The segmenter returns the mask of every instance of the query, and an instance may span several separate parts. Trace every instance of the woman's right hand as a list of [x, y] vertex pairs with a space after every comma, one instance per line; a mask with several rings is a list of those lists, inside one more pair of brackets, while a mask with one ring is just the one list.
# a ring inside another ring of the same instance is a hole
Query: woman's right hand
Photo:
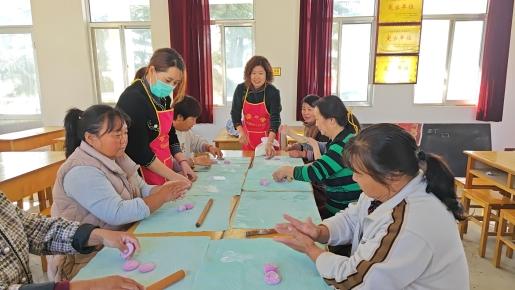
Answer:
[[238, 140], [240, 144], [245, 145], [249, 144], [248, 143], [248, 139], [246, 134], [242, 129], [239, 133], [239, 140]]
[[125, 289], [130, 290], [144, 290], [145, 287], [132, 279], [119, 276], [109, 276], [101, 278], [95, 279], [74, 281], [70, 282], [70, 290], [98, 290], [102, 289], [111, 290]]
[[180, 181], [187, 182], [189, 185], [190, 188], [192, 184], [190, 180], [185, 176], [179, 173], [174, 172], [173, 179], [170, 179], [170, 181]]
[[288, 145], [288, 148], [287, 146], [286, 151], [302, 151], [302, 147], [301, 144], [297, 143], [293, 143], [295, 144]]
[[311, 218], [308, 217], [305, 222], [304, 222], [286, 214], [282, 215], [289, 223], [281, 223], [276, 225], [277, 232], [286, 232], [292, 226], [300, 232], [308, 236], [315, 241], [319, 239], [321, 231], [319, 227], [312, 222]]
[[288, 151], [288, 153], [289, 157], [294, 158], [305, 158], [306, 156], [306, 152], [304, 151], [295, 150], [292, 150]]
[[156, 193], [163, 194], [166, 196], [166, 200], [169, 201], [175, 200], [180, 198], [184, 196], [184, 195], [191, 186], [191, 182], [185, 178], [184, 179], [186, 180], [180, 180], [168, 181], [164, 183], [165, 184], [159, 186]]

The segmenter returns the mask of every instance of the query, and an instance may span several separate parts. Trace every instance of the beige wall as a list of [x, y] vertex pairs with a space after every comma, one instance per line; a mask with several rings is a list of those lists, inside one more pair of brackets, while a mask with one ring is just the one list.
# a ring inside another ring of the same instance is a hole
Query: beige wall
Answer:
[[33, 32], [33, 39], [35, 46], [37, 67], [40, 86], [43, 122], [47, 125], [57, 125], [62, 124], [65, 111], [72, 107], [85, 108], [96, 102], [93, 84], [93, 76], [91, 66], [89, 40], [82, 0], [50, 0], [44, 1], [32, 0]]
[[[73, 106], [84, 108], [96, 102], [91, 61], [89, 40], [83, 0], [51, 0], [41, 1], [33, 0], [34, 36], [42, 100], [43, 120], [45, 124], [61, 124], [66, 110]], [[297, 76], [299, 5], [298, 0], [255, 0], [255, 25], [255, 52], [267, 57], [274, 66], [282, 67], [282, 75], [275, 80], [275, 84], [281, 91], [283, 111], [282, 116], [283, 122], [289, 124], [299, 124], [295, 120], [295, 111]], [[462, 107], [422, 106], [413, 104], [413, 85], [392, 85], [388, 86], [374, 86], [373, 107], [354, 107], [354, 111], [362, 123], [385, 122], [467, 123], [475, 121], [473, 107]], [[515, 108], [515, 85], [508, 81], [515, 79], [515, 28], [512, 35], [506, 92], [504, 122], [492, 124], [492, 136], [494, 148], [515, 147], [515, 114], [511, 113], [510, 108]], [[154, 48], [169, 46], [168, 9], [166, 0], [151, 0], [152, 40]], [[196, 127], [197, 131], [209, 138], [213, 138], [229, 117], [230, 107], [216, 107], [214, 114], [216, 123], [209, 125], [200, 125]]]
[[168, 4], [168, 0], [150, 0], [151, 14], [151, 19], [152, 43], [154, 50], [166, 47], [170, 47], [170, 34], [169, 25]]

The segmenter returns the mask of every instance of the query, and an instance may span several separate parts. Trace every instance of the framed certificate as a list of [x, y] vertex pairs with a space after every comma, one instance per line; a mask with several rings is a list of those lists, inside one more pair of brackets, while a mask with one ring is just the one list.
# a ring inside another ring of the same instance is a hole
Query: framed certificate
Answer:
[[385, 56], [380, 56], [376, 55], [375, 61], [374, 82], [376, 84], [412, 84], [416, 83], [417, 79], [418, 59], [418, 55]]
[[379, 24], [388, 23], [404, 23], [421, 22], [422, 16], [422, 10], [423, 0], [379, 0], [379, 9], [378, 22]]
[[382, 25], [378, 27], [378, 31], [376, 53], [379, 54], [388, 54], [411, 53], [419, 53], [421, 25], [390, 26]]

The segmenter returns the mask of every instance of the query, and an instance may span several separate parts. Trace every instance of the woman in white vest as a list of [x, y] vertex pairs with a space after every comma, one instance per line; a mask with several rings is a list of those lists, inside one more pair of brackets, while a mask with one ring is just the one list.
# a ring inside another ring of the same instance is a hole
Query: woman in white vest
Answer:
[[[134, 222], [141, 220], [147, 217], [165, 203], [181, 197], [186, 191], [190, 185], [186, 180], [169, 181], [159, 186], [147, 185], [138, 174], [139, 166], [128, 157], [124, 152], [127, 145], [127, 128], [130, 121], [128, 116], [118, 109], [105, 105], [94, 105], [83, 111], [76, 109], [69, 110], [65, 117], [66, 142], [65, 143], [67, 160], [59, 169], [53, 189], [54, 202], [52, 206], [52, 216], [94, 225], [102, 228], [116, 230], [125, 230]], [[50, 280], [59, 281], [65, 279], [70, 280], [93, 257], [94, 253], [86, 255], [48, 256], [48, 275]]]
[[[413, 137], [401, 128], [392, 124], [377, 124], [364, 129], [346, 145], [343, 155], [345, 164], [354, 171], [353, 179], [360, 185], [364, 193], [356, 203], [318, 225], [314, 225], [310, 220], [303, 222], [286, 215], [288, 222], [275, 226], [278, 232], [288, 236], [275, 239], [296, 250], [305, 253], [314, 261], [319, 272], [330, 284], [339, 289], [451, 289], [455, 290], [469, 289], [469, 276], [467, 262], [457, 228], [457, 222], [465, 217], [455, 193], [452, 174], [443, 160], [434, 154], [427, 154], [419, 149]], [[353, 244], [350, 257], [340, 256], [326, 251], [316, 246], [314, 241], [331, 245]]]

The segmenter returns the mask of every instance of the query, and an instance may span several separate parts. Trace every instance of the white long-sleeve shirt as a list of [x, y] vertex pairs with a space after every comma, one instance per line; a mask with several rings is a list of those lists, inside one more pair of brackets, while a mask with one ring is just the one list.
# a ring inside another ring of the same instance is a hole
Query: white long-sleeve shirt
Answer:
[[316, 267], [324, 278], [333, 279], [333, 286], [340, 289], [379, 289], [383, 290], [398, 289], [450, 289], [454, 290], [469, 289], [469, 272], [463, 246], [458, 233], [457, 224], [451, 212], [447, 210], [444, 204], [433, 195], [425, 192], [426, 184], [422, 174], [419, 174], [396, 195], [379, 206], [368, 216], [368, 208], [372, 200], [363, 193], [356, 204], [352, 204], [345, 210], [322, 222], [329, 230], [330, 236], [328, 244], [335, 245], [352, 243], [352, 253], [350, 257], [341, 256], [328, 252], [321, 254], [316, 261]]
[[178, 131], [177, 129], [176, 133], [178, 138], [182, 153], [188, 158], [192, 157], [193, 153], [198, 153], [205, 152], [209, 143], [206, 139], [196, 134], [192, 130], [184, 131]]

